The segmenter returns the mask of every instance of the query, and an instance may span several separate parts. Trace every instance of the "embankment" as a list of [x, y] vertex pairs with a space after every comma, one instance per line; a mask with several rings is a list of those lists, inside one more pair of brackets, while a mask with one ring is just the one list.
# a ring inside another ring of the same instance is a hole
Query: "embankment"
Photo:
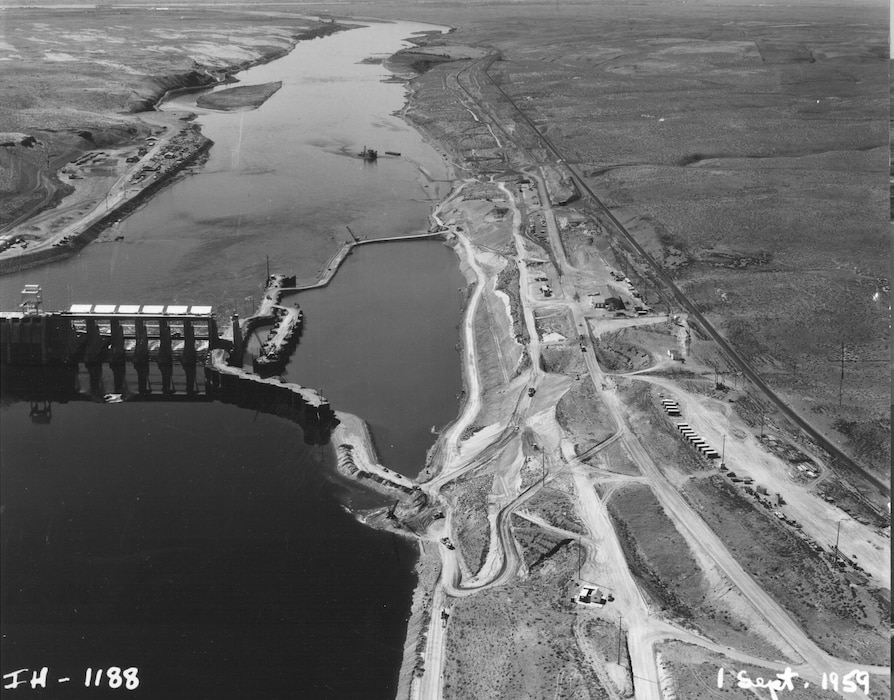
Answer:
[[239, 86], [199, 96], [196, 103], [199, 107], [221, 111], [233, 111], [247, 109], [257, 109], [282, 87], [282, 81], [259, 85]]
[[449, 241], [450, 237], [443, 231], [438, 230], [420, 234], [412, 234], [375, 239], [367, 239], [343, 243], [322, 269], [315, 280], [297, 286], [294, 291], [303, 291], [327, 286], [330, 282], [341, 265], [354, 248], [361, 245], [402, 241], [408, 241], [418, 239], [429, 239], [442, 238]]
[[[64, 245], [36, 249], [0, 259], [0, 274], [18, 271], [62, 260], [73, 255], [99, 236], [108, 227], [141, 206], [176, 177], [184, 168], [196, 164], [214, 143], [202, 135], [195, 124], [185, 128], [194, 131], [196, 142], [188, 155], [174, 164], [130, 198], [106, 212], [79, 232], [71, 236]], [[190, 71], [151, 77], [140, 86], [143, 97], [136, 98], [127, 105], [127, 112], [135, 113], [155, 110], [169, 96], [235, 81], [234, 75], [257, 65], [268, 63], [289, 53], [299, 42], [327, 36], [349, 28], [347, 25], [328, 22], [317, 27], [295, 34], [287, 49], [267, 51], [256, 58], [231, 65], [224, 69], [213, 71], [200, 66]], [[128, 134], [126, 138], [106, 143], [106, 147], [115, 147], [132, 142], [133, 134]], [[33, 209], [32, 216], [52, 204], [47, 202], [42, 207]], [[65, 160], [83, 151], [66, 151]]]
[[234, 75], [258, 65], [269, 63], [290, 53], [299, 42], [324, 37], [350, 28], [351, 26], [330, 22], [320, 26], [300, 33], [293, 36], [288, 48], [268, 51], [255, 58], [230, 65], [223, 69], [214, 70], [202, 67], [183, 73], [151, 77], [148, 87], [149, 95], [132, 101], [129, 105], [129, 111], [133, 113], [155, 110], [166, 99], [173, 96], [237, 81]]
[[396, 493], [410, 495], [418, 491], [418, 487], [413, 480], [383, 466], [378, 459], [370, 432], [365, 422], [355, 415], [339, 411], [336, 414], [338, 422], [332, 433], [332, 442], [336, 445], [338, 461], [337, 468], [344, 476], [358, 480], [366, 480], [367, 485], [376, 490], [391, 495]]
[[97, 238], [104, 230], [123, 217], [128, 215], [141, 206], [168, 184], [187, 167], [196, 163], [212, 146], [213, 142], [200, 134], [197, 127], [193, 126], [195, 143], [189, 155], [176, 162], [157, 178], [119, 205], [111, 209], [81, 231], [72, 235], [64, 245], [27, 251], [15, 256], [0, 259], [0, 274], [18, 271], [61, 260], [74, 255], [89, 243]]

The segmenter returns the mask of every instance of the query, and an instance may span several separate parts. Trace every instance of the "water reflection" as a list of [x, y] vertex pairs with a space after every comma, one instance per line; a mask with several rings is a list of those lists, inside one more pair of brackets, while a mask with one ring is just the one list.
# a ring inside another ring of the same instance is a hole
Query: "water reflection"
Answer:
[[80, 401], [110, 404], [138, 402], [145, 403], [206, 403], [215, 401], [289, 420], [300, 426], [306, 445], [327, 445], [337, 421], [330, 411], [309, 406], [286, 385], [279, 386], [240, 381], [238, 377], [221, 376], [210, 368], [204, 368], [200, 385], [196, 365], [139, 365], [91, 363], [83, 366], [77, 365], [53, 367], [3, 367], [1, 377], [3, 403], [21, 402], [30, 405], [32, 422], [49, 423], [52, 417], [52, 405]]

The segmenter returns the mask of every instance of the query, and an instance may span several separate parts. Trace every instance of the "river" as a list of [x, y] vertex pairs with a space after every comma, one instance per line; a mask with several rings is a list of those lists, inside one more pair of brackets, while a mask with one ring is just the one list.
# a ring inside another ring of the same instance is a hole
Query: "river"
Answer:
[[[413, 582], [414, 546], [358, 524], [345, 506], [370, 504], [371, 498], [334, 474], [332, 448], [306, 445], [299, 427], [283, 419], [215, 402], [94, 402], [84, 390], [71, 396], [12, 393], [5, 388], [0, 411], [3, 672], [47, 667], [51, 697], [84, 697], [85, 669], [139, 668], [139, 695], [149, 698], [394, 697]], [[406, 91], [372, 60], [395, 52], [412, 33], [434, 27], [403, 22], [370, 26], [299, 44], [288, 56], [238, 76], [246, 85], [283, 80], [283, 88], [256, 111], [198, 116], [203, 132], [216, 142], [205, 167], [161, 193], [120, 225], [121, 242], [94, 242], [70, 260], [0, 278], [2, 307], [12, 308], [24, 283], [42, 284], [46, 309], [65, 308], [71, 303], [211, 303], [221, 318], [249, 311], [265, 276], [266, 256], [273, 270], [312, 279], [351, 230], [368, 239], [424, 232], [432, 202], [447, 192], [447, 174], [437, 153], [396, 116]], [[286, 378], [321, 389], [334, 406], [368, 420], [384, 463], [411, 476], [417, 473], [434, 438], [429, 429], [456, 416], [461, 385], [457, 335], [462, 279], [453, 252], [438, 241], [363, 245], [352, 253], [328, 287], [298, 294], [307, 323]], [[370, 164], [353, 156], [363, 145], [402, 153]], [[188, 107], [195, 94], [174, 99], [167, 109]], [[88, 697], [116, 695], [103, 681]]]

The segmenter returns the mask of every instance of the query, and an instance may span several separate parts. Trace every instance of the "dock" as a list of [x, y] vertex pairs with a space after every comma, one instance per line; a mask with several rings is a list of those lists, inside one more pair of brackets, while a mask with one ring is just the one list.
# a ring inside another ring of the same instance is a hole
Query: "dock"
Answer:
[[242, 321], [240, 325], [241, 338], [247, 338], [255, 328], [268, 324], [273, 324], [261, 347], [261, 353], [253, 360], [255, 371], [260, 373], [275, 371], [285, 365], [298, 340], [303, 322], [303, 313], [298, 305], [287, 306], [281, 302], [284, 295], [299, 291], [295, 285], [295, 277], [289, 277], [279, 274], [268, 275], [264, 294], [256, 312]]

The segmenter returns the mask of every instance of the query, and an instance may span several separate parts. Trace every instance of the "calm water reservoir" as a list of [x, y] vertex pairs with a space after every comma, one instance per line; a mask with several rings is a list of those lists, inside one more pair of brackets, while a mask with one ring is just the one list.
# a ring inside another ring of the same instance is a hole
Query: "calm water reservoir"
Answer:
[[[0, 413], [3, 671], [49, 667], [48, 697], [83, 697], [86, 668], [138, 667], [141, 686], [132, 695], [149, 698], [388, 698], [394, 694], [413, 582], [414, 549], [404, 541], [361, 527], [344, 507], [370, 500], [333, 475], [331, 448], [306, 445], [300, 427], [284, 419], [214, 402], [127, 402], [111, 406], [91, 400], [82, 371], [80, 394], [53, 396], [4, 390]], [[211, 303], [223, 322], [234, 309], [245, 314], [259, 294], [268, 254], [274, 270], [312, 279], [347, 236], [345, 225], [368, 239], [424, 232], [432, 201], [446, 191], [446, 175], [437, 154], [393, 114], [404, 102], [403, 85], [382, 82], [388, 71], [363, 59], [393, 54], [414, 31], [433, 29], [430, 25], [378, 24], [301, 44], [288, 56], [239, 76], [247, 84], [283, 80], [283, 88], [257, 111], [199, 115], [202, 131], [216, 142], [205, 168], [166, 190], [120, 226], [125, 241], [93, 243], [69, 261], [0, 278], [2, 308], [13, 308], [26, 281], [42, 284], [47, 309], [64, 308], [71, 303]], [[364, 245], [353, 252], [328, 288], [299, 294], [307, 325], [286, 375], [289, 380], [323, 389], [336, 409], [352, 411], [369, 421], [385, 463], [407, 474], [417, 473], [434, 438], [429, 429], [455, 417], [461, 384], [457, 344], [461, 278], [453, 252], [437, 241]], [[371, 165], [351, 155], [364, 145], [403, 154]], [[34, 420], [32, 400], [51, 407], [51, 419]], [[115, 696], [115, 691], [91, 689], [89, 697]]]

